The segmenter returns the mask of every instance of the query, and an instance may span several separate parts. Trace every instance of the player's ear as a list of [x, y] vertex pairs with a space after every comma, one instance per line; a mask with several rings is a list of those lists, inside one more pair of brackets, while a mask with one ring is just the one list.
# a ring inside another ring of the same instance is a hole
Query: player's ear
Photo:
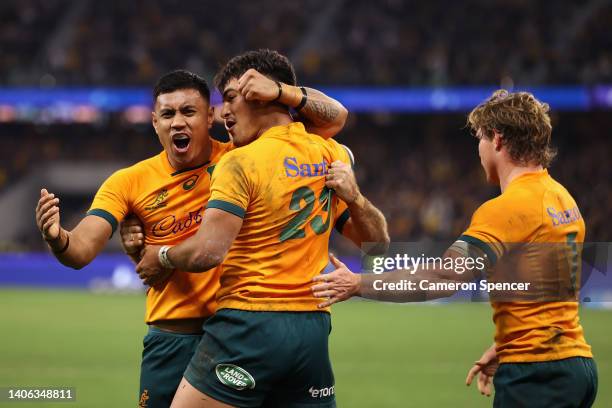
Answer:
[[151, 112], [152, 118], [152, 124], [154, 128], [156, 133], [158, 134], [158, 123], [157, 116], [155, 111], [153, 111]]
[[503, 145], [503, 134], [497, 131], [498, 130], [493, 130], [493, 137], [492, 141], [495, 149], [495, 151], [500, 151]]
[[208, 123], [208, 128], [211, 129], [215, 120], [215, 107], [213, 106], [209, 106], [208, 111], [208, 119], [207, 117]]

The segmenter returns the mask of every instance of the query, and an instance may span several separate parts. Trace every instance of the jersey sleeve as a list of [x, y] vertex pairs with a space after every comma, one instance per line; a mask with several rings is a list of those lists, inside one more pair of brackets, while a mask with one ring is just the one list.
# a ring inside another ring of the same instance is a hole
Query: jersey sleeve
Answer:
[[334, 220], [334, 226], [337, 231], [342, 234], [343, 227], [350, 217], [350, 212], [346, 203], [338, 198], [338, 203], [336, 209]]
[[340, 145], [346, 154], [346, 158], [348, 163], [350, 164], [352, 168], [355, 166], [355, 161], [353, 152], [350, 150], [348, 146], [342, 144]]
[[217, 165], [213, 173], [211, 181], [211, 194], [206, 208], [217, 208], [233, 214], [239, 217], [243, 218], [252, 196], [251, 182], [247, 176], [246, 169], [258, 170], [256, 166], [251, 165], [250, 160], [246, 155], [240, 154], [238, 150], [234, 150], [223, 157]]
[[127, 169], [123, 169], [116, 172], [109, 177], [102, 185], [99, 189], [94, 198], [87, 215], [92, 215], [101, 217], [108, 221], [112, 228], [114, 234], [119, 222], [123, 220], [130, 211], [130, 179]]
[[500, 214], [503, 214], [503, 209], [498, 208], [499, 206], [493, 201], [488, 201], [475, 211], [470, 224], [466, 231], [460, 236], [458, 240], [466, 242], [479, 248], [487, 255], [492, 265], [496, 263], [497, 259], [503, 255], [504, 249], [505, 236], [504, 227], [501, 220]]

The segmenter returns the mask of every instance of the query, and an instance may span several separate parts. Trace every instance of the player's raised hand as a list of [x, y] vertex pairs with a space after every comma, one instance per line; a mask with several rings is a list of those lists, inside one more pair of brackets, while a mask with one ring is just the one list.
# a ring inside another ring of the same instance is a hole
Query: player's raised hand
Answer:
[[140, 261], [144, 247], [144, 227], [140, 220], [135, 215], [130, 215], [123, 220], [120, 225], [121, 244], [124, 251], [132, 260], [135, 264]]
[[158, 256], [161, 246], [150, 246], [145, 246], [143, 253], [142, 258], [136, 267], [136, 270], [140, 278], [144, 284], [152, 287], [157, 286], [162, 286], [174, 271], [175, 270], [163, 268], [159, 262], [159, 256]]
[[260, 73], [256, 70], [251, 68], [244, 73], [238, 80], [238, 89], [247, 101], [257, 100], [266, 102], [276, 100], [279, 95], [279, 88], [276, 82]]
[[359, 274], [354, 274], [340, 261], [332, 254], [330, 254], [330, 260], [336, 269], [330, 273], [316, 276], [312, 279], [316, 284], [311, 288], [315, 297], [324, 298], [328, 299], [317, 306], [320, 308], [324, 308], [338, 302], [346, 300], [359, 293], [359, 289], [361, 282], [361, 278]]
[[328, 173], [326, 176], [326, 186], [335, 190], [338, 197], [348, 204], [352, 203], [359, 199], [361, 194], [356, 181], [354, 173], [350, 165], [340, 161], [335, 161], [329, 166]]
[[59, 202], [59, 198], [56, 198], [54, 194], [50, 193], [45, 189], [41, 189], [40, 197], [35, 212], [37, 225], [45, 241], [53, 241], [59, 238], [61, 229], [60, 224]]
[[466, 385], [470, 386], [474, 378], [474, 377], [478, 375], [477, 386], [481, 394], [487, 396], [491, 396], [492, 392], [492, 380], [499, 365], [499, 362], [496, 354], [495, 345], [486, 350], [478, 361], [475, 362], [473, 367], [470, 369], [466, 378]]

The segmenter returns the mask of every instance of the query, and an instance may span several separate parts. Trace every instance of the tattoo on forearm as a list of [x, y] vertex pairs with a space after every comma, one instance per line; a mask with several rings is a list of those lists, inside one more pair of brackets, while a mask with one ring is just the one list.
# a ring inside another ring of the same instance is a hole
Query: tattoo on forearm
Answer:
[[323, 101], [315, 100], [314, 99], [308, 99], [306, 104], [302, 109], [300, 113], [303, 116], [307, 118], [316, 125], [320, 125], [332, 122], [337, 118], [340, 112], [339, 108], [332, 103]]

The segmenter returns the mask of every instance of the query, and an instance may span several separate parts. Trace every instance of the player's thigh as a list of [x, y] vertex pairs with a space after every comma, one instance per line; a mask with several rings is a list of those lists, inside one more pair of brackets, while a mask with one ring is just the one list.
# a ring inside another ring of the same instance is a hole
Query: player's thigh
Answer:
[[517, 363], [501, 364], [494, 378], [495, 393], [494, 408], [507, 408], [526, 407], [533, 408], [544, 407], [586, 408], [591, 406], [595, 398], [597, 387], [597, 375], [594, 361], [589, 358], [576, 357], [561, 360], [532, 363]]
[[185, 378], [194, 388], [213, 399], [229, 405], [243, 407], [259, 407], [270, 389], [271, 378], [275, 373], [269, 369], [275, 358], [274, 352], [276, 337], [270, 335], [271, 325], [265, 325], [265, 312], [253, 312], [231, 309], [221, 309], [204, 324], [204, 335], [194, 355], [185, 372]]
[[[255, 312], [221, 308], [204, 326], [205, 333], [196, 353], [185, 373], [185, 377], [191, 385], [203, 393], [226, 404], [243, 407], [260, 407], [275, 393], [286, 390], [284, 402], [276, 405], [290, 407], [290, 401], [308, 401], [309, 389], [330, 388], [333, 384], [333, 376], [327, 352], [327, 337], [329, 333], [329, 315], [323, 312], [305, 313], [281, 312]], [[315, 364], [314, 359], [301, 356], [313, 354], [319, 355], [326, 364]], [[313, 338], [317, 338], [317, 345], [313, 346]]]
[[292, 335], [287, 340], [293, 344], [292, 357], [293, 362], [287, 376], [282, 378], [277, 382], [265, 401], [262, 407], [267, 408], [279, 407], [296, 408], [309, 408], [320, 407], [331, 408], [336, 406], [335, 395], [335, 382], [331, 362], [329, 356], [328, 339], [331, 328], [331, 321], [329, 313], [311, 312], [295, 313], [293, 319], [293, 328], [286, 330]]
[[170, 333], [154, 328], [150, 328], [143, 341], [143, 347], [140, 377], [140, 393], [139, 406], [149, 408], [168, 407], [180, 382], [184, 372], [200, 341], [201, 335], [180, 334]]
[[171, 408], [234, 408], [234, 407], [216, 400], [200, 391], [194, 387], [184, 378], [183, 378], [180, 383], [172, 401]]

